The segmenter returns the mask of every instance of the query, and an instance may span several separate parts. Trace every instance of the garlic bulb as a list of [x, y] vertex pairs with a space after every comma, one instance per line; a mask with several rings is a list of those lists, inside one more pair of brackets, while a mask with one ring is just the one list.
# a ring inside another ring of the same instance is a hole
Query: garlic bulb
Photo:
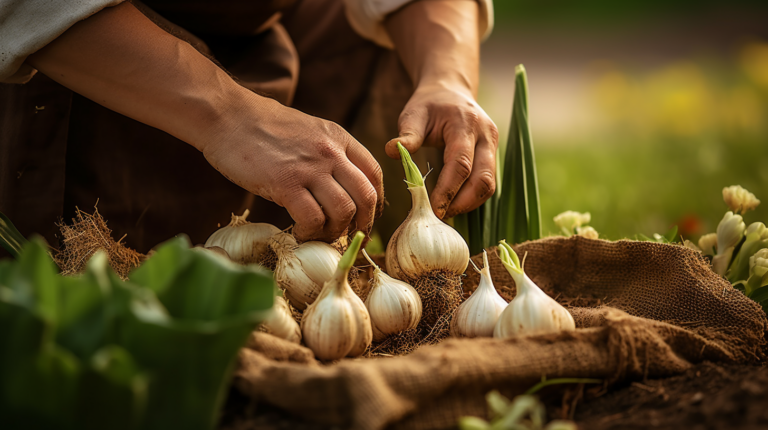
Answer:
[[372, 331], [369, 313], [361, 299], [355, 294], [348, 282], [348, 273], [354, 262], [365, 234], [358, 231], [351, 244], [340, 260], [337, 268], [331, 279], [324, 284], [322, 290], [314, 303], [309, 305], [303, 315], [301, 322], [301, 327], [305, 343], [314, 353], [316, 357], [322, 360], [336, 360], [346, 356], [355, 357], [361, 355], [372, 342]]
[[311, 241], [298, 244], [290, 234], [282, 233], [270, 238], [270, 245], [278, 257], [278, 261], [275, 270], [275, 280], [285, 291], [286, 297], [295, 308], [303, 310], [317, 298], [325, 282], [331, 279], [336, 270], [341, 256], [337, 250], [327, 243], [315, 241]]
[[269, 238], [282, 231], [271, 224], [263, 223], [251, 223], [245, 220], [251, 212], [246, 209], [242, 216], [232, 215], [230, 224], [214, 232], [208, 239], [205, 244], [206, 248], [217, 246], [224, 249], [233, 261], [245, 264], [254, 263], [258, 263], [261, 258], [268, 250], [268, 242]]
[[474, 269], [480, 273], [481, 277], [477, 288], [468, 299], [459, 306], [451, 322], [450, 332], [453, 337], [491, 337], [499, 317], [508, 304], [498, 293], [495, 288], [490, 273], [487, 254], [484, 249], [483, 254], [483, 270]]
[[422, 302], [416, 290], [407, 283], [393, 278], [384, 273], [370, 258], [364, 249], [362, 253], [374, 268], [371, 284], [371, 289], [365, 303], [370, 315], [374, 341], [384, 340], [387, 336], [415, 328], [421, 319], [422, 311]]
[[204, 252], [206, 252], [218, 255], [227, 258], [227, 260], [232, 261], [232, 260], [227, 251], [222, 248], [217, 246], [207, 247], [200, 245], [198, 245], [193, 248], [196, 249], [201, 250]]
[[266, 332], [275, 336], [297, 344], [301, 342], [301, 331], [299, 325], [293, 317], [287, 301], [281, 296], [276, 295], [272, 311], [267, 319], [262, 323], [262, 327]]
[[513, 249], [505, 241], [501, 241], [498, 248], [501, 260], [507, 270], [514, 279], [517, 290], [516, 296], [502, 313], [494, 329], [494, 338], [506, 338], [522, 334], [542, 334], [575, 329], [575, 323], [573, 318], [567, 310], [544, 292], [525, 274], [518, 258]]
[[412, 209], [406, 219], [397, 229], [388, 243], [386, 254], [386, 265], [390, 276], [406, 281], [410, 281], [434, 272], [439, 272], [457, 275], [463, 274], [467, 267], [469, 259], [469, 249], [461, 235], [450, 226], [439, 220], [432, 210], [428, 194], [418, 167], [413, 162], [407, 150], [398, 142], [398, 147], [405, 170], [408, 189], [412, 195]]

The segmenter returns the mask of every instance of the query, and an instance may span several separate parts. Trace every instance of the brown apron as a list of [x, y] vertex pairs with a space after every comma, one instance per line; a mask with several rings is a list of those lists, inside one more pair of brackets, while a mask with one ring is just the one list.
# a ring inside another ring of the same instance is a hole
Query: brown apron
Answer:
[[[221, 224], [227, 224], [230, 213], [251, 209], [251, 221], [270, 222], [283, 229], [292, 222], [285, 210], [234, 185], [213, 169], [196, 149], [174, 137], [109, 110], [38, 74], [27, 85], [0, 85], [0, 210], [8, 215], [25, 236], [38, 232], [56, 247], [56, 220], [72, 218], [76, 207], [90, 211], [96, 202], [117, 239], [127, 233], [126, 244], [143, 252], [178, 233], [186, 233], [194, 243], [201, 243]], [[397, 118], [412, 91], [412, 85], [396, 54], [379, 47], [355, 34], [346, 20], [341, 0], [223, 0], [148, 0], [139, 8], [168, 32], [192, 43], [198, 50], [212, 57], [243, 86], [307, 113], [339, 123], [371, 151], [384, 168], [388, 202], [384, 217], [376, 222], [376, 228], [386, 239], [404, 218], [411, 200], [403, 184], [400, 162], [387, 158], [382, 149], [387, 140], [397, 135]], [[421, 151], [417, 161], [425, 168], [428, 157], [433, 167], [441, 161], [438, 151]]]

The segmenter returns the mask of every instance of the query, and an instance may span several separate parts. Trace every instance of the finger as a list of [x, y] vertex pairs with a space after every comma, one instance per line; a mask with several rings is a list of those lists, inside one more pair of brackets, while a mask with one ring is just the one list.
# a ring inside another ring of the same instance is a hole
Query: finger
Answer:
[[464, 132], [458, 133], [446, 133], [445, 141], [444, 166], [440, 173], [437, 183], [431, 197], [433, 212], [442, 219], [451, 203], [464, 183], [470, 176], [473, 167], [475, 139], [474, 135]]
[[398, 141], [411, 153], [415, 153], [422, 145], [428, 128], [429, 116], [427, 109], [406, 109], [401, 114], [398, 123], [399, 136], [391, 140], [386, 144], [385, 149], [386, 154], [391, 158], [396, 159], [400, 159], [400, 155], [397, 146]]
[[467, 180], [456, 195], [445, 214], [446, 217], [451, 217], [459, 214], [468, 212], [482, 205], [488, 198], [492, 196], [496, 188], [496, 144], [492, 142], [484, 135], [476, 145], [472, 172]]
[[331, 175], [325, 175], [319, 179], [313, 182], [310, 186], [310, 191], [320, 205], [322, 210], [325, 215], [325, 223], [322, 229], [322, 234], [321, 239], [328, 241], [332, 241], [338, 239], [350, 225], [356, 212], [356, 207], [353, 200], [341, 185], [337, 183]]
[[[373, 208], [373, 216], [377, 217], [381, 215], [384, 205], [384, 193], [383, 176], [381, 167], [371, 153], [361, 144], [355, 140], [347, 148], [347, 157], [357, 170], [363, 174], [364, 178], [357, 177], [360, 182], [365, 182], [372, 187], [375, 192], [375, 200]], [[359, 194], [358, 199], [351, 195], [358, 208], [365, 207], [366, 198], [361, 197], [370, 190], [365, 190], [365, 192]], [[352, 188], [352, 184], [347, 185], [346, 183], [341, 185], [348, 190]], [[339, 176], [348, 172], [348, 168], [339, 172]], [[361, 229], [368, 224], [363, 224], [358, 221], [358, 225]], [[364, 211], [357, 215], [366, 216], [368, 212]], [[364, 232], [367, 234], [370, 229]], [[333, 175], [336, 176], [335, 170]]]
[[297, 240], [301, 242], [309, 240], [319, 239], [322, 235], [326, 218], [319, 204], [310, 192], [302, 187], [299, 191], [285, 199], [284, 206], [291, 216], [295, 223], [293, 233]]
[[361, 170], [351, 163], [343, 163], [336, 167], [333, 173], [333, 177], [352, 199], [356, 208], [354, 222], [357, 230], [363, 231], [367, 236], [370, 232], [372, 228], [377, 208], [377, 192], [366, 176]]

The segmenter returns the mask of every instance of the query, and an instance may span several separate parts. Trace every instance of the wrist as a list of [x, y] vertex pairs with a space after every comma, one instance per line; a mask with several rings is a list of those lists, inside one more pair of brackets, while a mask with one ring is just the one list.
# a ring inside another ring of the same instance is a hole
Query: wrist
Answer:
[[432, 76], [419, 80], [416, 84], [414, 92], [419, 93], [438, 92], [447, 91], [460, 94], [472, 99], [472, 100], [476, 100], [477, 93], [475, 88], [466, 80], [460, 77], [453, 77], [445, 75], [440, 76]]

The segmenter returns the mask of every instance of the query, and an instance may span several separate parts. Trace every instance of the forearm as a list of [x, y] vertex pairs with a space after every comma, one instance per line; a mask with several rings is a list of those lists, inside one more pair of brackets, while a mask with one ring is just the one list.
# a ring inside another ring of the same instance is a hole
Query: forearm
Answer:
[[419, 1], [411, 3], [388, 16], [385, 22], [385, 26], [405, 67], [414, 83], [415, 87], [435, 85], [468, 90], [474, 99], [477, 94], [479, 75], [479, 54], [478, 3], [473, 0], [458, 1], [454, 0], [447, 1]]
[[28, 63], [46, 75], [72, 90], [109, 108], [141, 122], [163, 130], [201, 149], [203, 144], [219, 133], [233, 93], [248, 92], [238, 85], [222, 70], [188, 44], [168, 34], [143, 15], [132, 5], [126, 3], [105, 9], [72, 27], [61, 36], [27, 59]]

